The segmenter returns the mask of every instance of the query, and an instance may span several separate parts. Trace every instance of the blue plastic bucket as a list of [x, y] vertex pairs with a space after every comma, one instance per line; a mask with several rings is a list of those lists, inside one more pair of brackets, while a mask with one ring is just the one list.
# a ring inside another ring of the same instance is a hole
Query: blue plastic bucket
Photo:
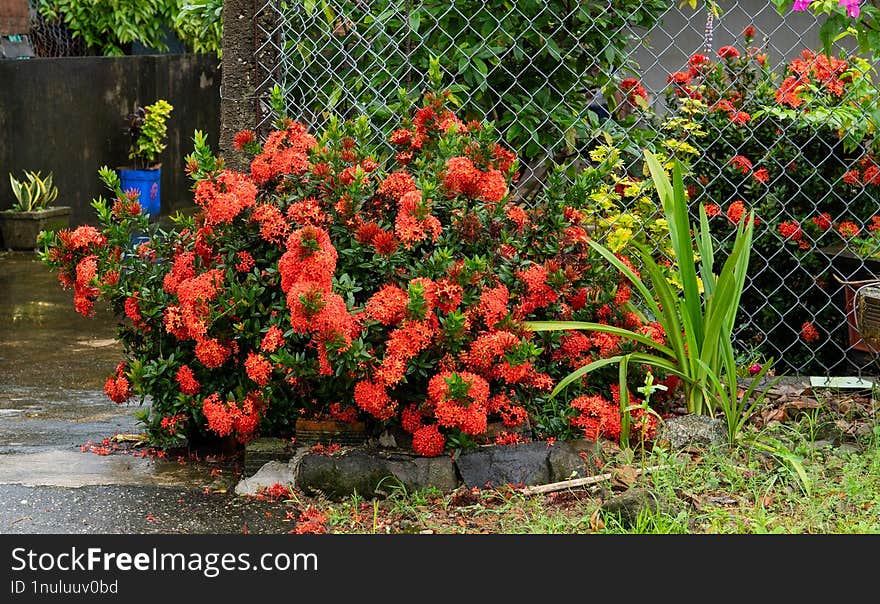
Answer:
[[154, 168], [145, 170], [119, 169], [120, 184], [123, 192], [134, 190], [139, 194], [139, 202], [145, 214], [155, 216], [159, 216], [161, 205], [160, 190], [161, 168]]

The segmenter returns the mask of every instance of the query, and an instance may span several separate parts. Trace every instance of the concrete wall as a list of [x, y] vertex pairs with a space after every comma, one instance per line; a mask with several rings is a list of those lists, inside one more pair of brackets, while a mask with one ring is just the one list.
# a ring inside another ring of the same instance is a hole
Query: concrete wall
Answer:
[[8, 178], [10, 171], [20, 178], [23, 170], [40, 170], [44, 175], [52, 171], [59, 190], [57, 205], [73, 206], [72, 224], [96, 223], [95, 213], [89, 204], [95, 197], [108, 194], [96, 174], [100, 165], [118, 167], [128, 163], [129, 138], [125, 130], [125, 117], [136, 104], [147, 105], [162, 97], [174, 106], [168, 122], [168, 146], [162, 155], [162, 215], [192, 204], [191, 182], [184, 172], [184, 156], [192, 151], [192, 137], [195, 129], [205, 130], [214, 149], [219, 144], [220, 70], [218, 60], [210, 55], [180, 54], [138, 56], [46, 58], [0, 61], [0, 209], [9, 208], [12, 202]]

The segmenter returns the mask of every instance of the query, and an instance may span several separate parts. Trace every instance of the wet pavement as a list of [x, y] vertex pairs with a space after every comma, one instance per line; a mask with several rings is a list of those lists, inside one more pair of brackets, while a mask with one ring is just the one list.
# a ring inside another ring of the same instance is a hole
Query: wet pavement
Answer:
[[291, 528], [283, 503], [232, 496], [239, 460], [163, 458], [131, 444], [140, 431], [135, 417], [140, 405], [114, 405], [102, 392], [103, 383], [121, 358], [121, 348], [115, 340], [115, 318], [99, 305], [96, 317], [83, 318], [73, 310], [70, 291], [62, 290], [54, 275], [30, 252], [0, 252], [0, 533], [191, 533], [288, 532]]

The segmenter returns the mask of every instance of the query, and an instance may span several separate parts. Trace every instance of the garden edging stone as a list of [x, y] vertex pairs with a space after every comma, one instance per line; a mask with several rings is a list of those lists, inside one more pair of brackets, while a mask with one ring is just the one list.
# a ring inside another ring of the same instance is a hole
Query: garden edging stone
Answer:
[[[309, 447], [299, 447], [287, 464], [274, 460], [264, 464], [252, 476], [242, 479], [236, 487], [236, 493], [253, 495], [277, 482], [295, 487], [310, 495], [321, 493], [331, 499], [340, 499], [356, 494], [367, 497], [386, 497], [396, 488], [404, 488], [408, 492], [432, 488], [448, 493], [462, 485], [479, 488], [509, 484], [527, 486], [592, 475], [598, 471], [602, 451], [597, 442], [582, 439], [552, 443], [539, 441], [503, 446], [485, 446], [459, 456], [454, 461], [450, 456], [423, 457], [398, 449], [390, 450], [366, 446], [348, 448], [334, 454], [312, 453]], [[246, 475], [254, 465], [245, 460]]]

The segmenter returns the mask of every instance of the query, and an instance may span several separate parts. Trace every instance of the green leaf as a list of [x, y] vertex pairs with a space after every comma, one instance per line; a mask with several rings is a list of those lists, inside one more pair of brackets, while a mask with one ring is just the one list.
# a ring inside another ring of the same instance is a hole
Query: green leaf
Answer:
[[409, 18], [409, 26], [413, 33], [418, 33], [421, 21], [421, 13], [417, 8], [410, 13]]

